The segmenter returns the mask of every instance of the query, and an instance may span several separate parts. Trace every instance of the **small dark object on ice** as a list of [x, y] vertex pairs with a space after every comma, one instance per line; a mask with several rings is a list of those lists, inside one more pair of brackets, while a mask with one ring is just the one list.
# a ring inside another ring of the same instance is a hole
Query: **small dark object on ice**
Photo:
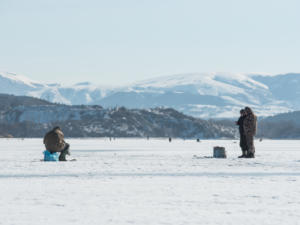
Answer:
[[200, 142], [200, 140], [201, 139], [197, 138], [197, 142]]
[[68, 161], [66, 159], [66, 155], [70, 155], [70, 153], [69, 149], [70, 145], [67, 143], [66, 142], [65, 147], [61, 152], [59, 157], [59, 161]]
[[193, 158], [196, 159], [211, 159], [214, 157], [210, 156], [200, 156], [194, 155]]
[[227, 158], [227, 156], [226, 152], [225, 147], [215, 146], [213, 150], [213, 157], [216, 158]]
[[172, 140], [171, 136], [170, 138], [169, 136], [169, 142], [173, 141]]

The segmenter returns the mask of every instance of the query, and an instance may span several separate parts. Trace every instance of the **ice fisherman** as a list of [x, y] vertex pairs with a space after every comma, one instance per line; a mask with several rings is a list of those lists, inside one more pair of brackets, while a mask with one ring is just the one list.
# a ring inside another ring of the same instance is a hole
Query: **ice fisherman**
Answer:
[[240, 140], [240, 146], [242, 151], [242, 155], [237, 158], [246, 158], [247, 156], [247, 147], [246, 138], [243, 125], [244, 123], [244, 121], [246, 117], [246, 113], [245, 109], [241, 109], [240, 112], [240, 116], [237, 122], [235, 123], [239, 126]]
[[243, 122], [243, 130], [245, 135], [246, 141], [247, 154], [247, 158], [255, 158], [255, 157], [254, 136], [256, 135], [257, 127], [257, 118], [256, 116], [250, 107], [245, 107], [245, 114], [246, 114], [245, 118]]
[[[44, 150], [44, 161], [66, 161], [66, 155], [70, 155], [69, 149], [70, 145], [64, 141], [64, 135], [60, 127], [56, 126], [44, 136], [43, 144], [44, 143], [46, 150], [45, 152]], [[58, 152], [59, 153], [61, 154], [59, 156]]]

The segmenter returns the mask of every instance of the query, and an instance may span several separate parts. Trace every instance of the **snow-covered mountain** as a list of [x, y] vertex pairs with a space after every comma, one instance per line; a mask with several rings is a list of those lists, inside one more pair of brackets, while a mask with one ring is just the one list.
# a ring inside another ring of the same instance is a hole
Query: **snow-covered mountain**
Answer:
[[237, 115], [241, 107], [250, 106], [254, 108], [260, 115], [268, 115], [290, 110], [288, 106], [279, 100], [274, 98], [270, 92], [269, 87], [262, 83], [255, 80], [254, 75], [219, 73], [199, 73], [195, 74], [186, 74], [161, 77], [154, 79], [143, 81], [132, 85], [109, 95], [98, 103], [107, 106], [113, 104], [118, 105], [120, 102], [128, 107], [148, 107], [165, 106], [172, 107], [187, 114], [208, 118], [209, 117], [233, 117]]
[[81, 83], [70, 86], [66, 86], [58, 84], [48, 84], [32, 81], [25, 77], [10, 73], [0, 73], [0, 92], [3, 93], [36, 97], [53, 102], [76, 105], [81, 104], [99, 104], [105, 107], [124, 106], [130, 108], [151, 108], [161, 106], [173, 108], [187, 114], [204, 118], [215, 117], [221, 118], [238, 116], [239, 109], [246, 106], [253, 107], [257, 114], [263, 116], [267, 116], [300, 109], [300, 74], [283, 74], [279, 75], [218, 73], [199, 73], [165, 76], [139, 82], [119, 88], [106, 88], [97, 86], [90, 83]]
[[102, 87], [95, 86], [88, 82], [79, 83], [71, 86], [64, 86], [56, 83], [52, 84], [46, 84], [28, 79], [24, 76], [13, 73], [4, 72], [0, 72], [0, 93], [18, 95], [22, 95], [40, 98], [51, 102], [67, 104], [71, 105], [82, 104], [93, 104], [94, 101], [99, 101], [106, 95], [107, 89]]

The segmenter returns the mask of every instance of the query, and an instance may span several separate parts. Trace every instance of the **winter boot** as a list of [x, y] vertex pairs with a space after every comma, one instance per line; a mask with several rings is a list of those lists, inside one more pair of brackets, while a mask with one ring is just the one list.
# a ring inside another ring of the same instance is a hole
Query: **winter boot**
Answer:
[[70, 148], [70, 146], [67, 142], [65, 146], [65, 147], [61, 152], [59, 156], [59, 161], [68, 161], [66, 159], [66, 155], [70, 155], [69, 146]]
[[247, 156], [247, 151], [243, 151], [241, 156], [237, 157], [240, 158], [246, 158]]
[[246, 158], [255, 158], [255, 154], [251, 152], [249, 152]]

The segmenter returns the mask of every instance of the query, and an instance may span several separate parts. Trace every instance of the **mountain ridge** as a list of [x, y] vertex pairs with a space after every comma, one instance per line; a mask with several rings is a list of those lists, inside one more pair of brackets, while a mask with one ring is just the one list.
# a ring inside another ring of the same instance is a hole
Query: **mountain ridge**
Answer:
[[169, 108], [137, 109], [128, 109], [124, 107], [106, 108], [96, 105], [80, 105], [74, 106], [50, 103], [36, 98], [20, 96], [10, 96], [0, 95], [0, 100], [4, 98], [8, 103], [0, 105], [0, 136], [27, 137], [42, 137], [49, 130], [58, 125], [62, 128], [66, 136], [71, 137], [165, 137], [188, 138], [203, 138], [207, 139], [216, 138], [233, 138], [237, 136], [237, 131], [235, 127], [221, 124], [216, 122], [204, 120], [185, 115], [173, 109]]
[[[98, 105], [79, 105], [75, 106], [51, 103], [44, 100], [31, 97], [0, 94], [0, 137], [42, 137], [44, 133], [58, 125], [62, 127], [66, 135], [70, 137], [156, 137], [197, 138], [205, 139], [214, 138], [225, 138], [229, 139], [238, 137], [238, 129], [233, 120], [226, 119], [220, 120], [205, 120], [186, 115], [171, 108], [133, 109], [128, 109], [124, 107], [104, 108]], [[300, 139], [300, 111], [295, 111], [264, 118], [259, 117], [257, 137], [260, 138], [283, 139]]]
[[48, 101], [72, 105], [93, 105], [97, 104], [106, 107], [124, 106], [130, 108], [139, 108], [170, 107], [189, 115], [206, 118], [225, 118], [238, 116], [239, 109], [248, 106], [252, 107], [257, 114], [261, 116], [269, 116], [284, 112], [300, 110], [300, 103], [296, 100], [300, 98], [300, 74], [295, 73], [281, 74], [235, 73], [198, 73], [180, 74], [165, 76], [144, 80], [120, 87], [112, 88], [103, 87], [92, 84], [89, 82], [81, 82], [74, 85], [50, 84], [45, 84], [31, 80], [15, 74], [2, 72], [0, 75], [0, 88], [1, 92], [6, 94], [25, 95], [40, 98]]

